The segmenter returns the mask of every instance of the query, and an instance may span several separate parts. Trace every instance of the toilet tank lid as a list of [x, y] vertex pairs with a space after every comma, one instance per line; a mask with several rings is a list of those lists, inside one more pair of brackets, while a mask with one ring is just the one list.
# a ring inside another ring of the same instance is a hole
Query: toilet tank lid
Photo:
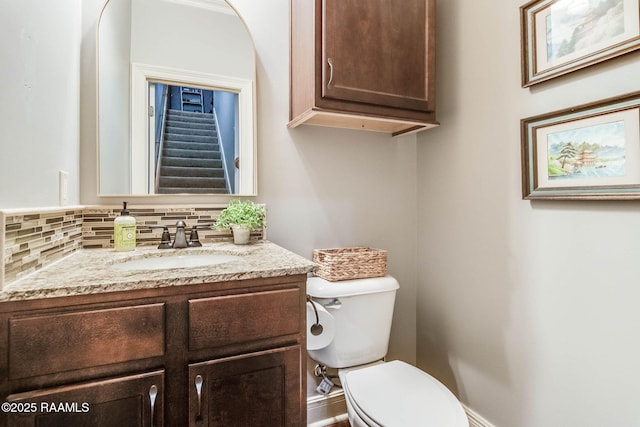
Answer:
[[393, 277], [389, 275], [382, 277], [370, 278], [347, 280], [331, 282], [319, 277], [311, 277], [307, 279], [307, 294], [313, 297], [320, 298], [334, 298], [375, 293], [394, 291], [399, 288], [399, 282]]

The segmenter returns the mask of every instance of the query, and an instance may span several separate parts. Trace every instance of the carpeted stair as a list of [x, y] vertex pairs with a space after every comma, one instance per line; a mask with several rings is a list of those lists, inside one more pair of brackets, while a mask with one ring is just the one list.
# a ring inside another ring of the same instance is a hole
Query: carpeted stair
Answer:
[[167, 111], [163, 149], [161, 156], [161, 167], [157, 193], [164, 194], [189, 193], [209, 193], [224, 194], [228, 193], [222, 163], [220, 148], [217, 137], [217, 132], [212, 114], [187, 112], [171, 109]]

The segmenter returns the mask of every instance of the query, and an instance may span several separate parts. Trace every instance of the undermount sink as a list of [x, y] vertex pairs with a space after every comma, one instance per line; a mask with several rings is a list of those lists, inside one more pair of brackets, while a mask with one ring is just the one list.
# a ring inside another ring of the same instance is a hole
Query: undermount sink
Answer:
[[122, 270], [152, 270], [163, 269], [186, 268], [192, 268], [212, 266], [234, 261], [241, 259], [241, 257], [235, 255], [221, 254], [187, 254], [183, 255], [178, 255], [157, 257], [149, 258], [135, 259], [115, 264], [115, 267]]

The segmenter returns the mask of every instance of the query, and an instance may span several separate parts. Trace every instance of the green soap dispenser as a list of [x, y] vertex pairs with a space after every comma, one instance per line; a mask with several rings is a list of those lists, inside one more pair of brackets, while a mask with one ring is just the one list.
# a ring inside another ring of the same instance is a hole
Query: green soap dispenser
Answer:
[[129, 211], [127, 208], [127, 202], [123, 202], [123, 208], [120, 215], [114, 221], [114, 247], [116, 251], [131, 251], [135, 249], [136, 245], [136, 221], [134, 217], [129, 215]]

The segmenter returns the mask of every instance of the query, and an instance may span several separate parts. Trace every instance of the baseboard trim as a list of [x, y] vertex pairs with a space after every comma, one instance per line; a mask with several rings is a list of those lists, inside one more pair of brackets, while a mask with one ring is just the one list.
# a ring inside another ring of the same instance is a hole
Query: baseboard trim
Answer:
[[464, 404], [462, 404], [465, 411], [469, 420], [469, 426], [472, 427], [495, 427], [495, 426], [482, 417], [470, 408]]
[[[343, 390], [336, 390], [326, 397], [318, 395], [309, 398], [307, 407], [308, 411], [308, 422], [307, 427], [324, 427], [349, 419], [346, 412]], [[461, 404], [469, 420], [469, 427], [496, 427], [465, 404]]]
[[308, 398], [307, 403], [307, 427], [322, 427], [329, 426], [348, 419], [346, 411], [346, 405], [343, 391], [339, 387], [327, 396], [316, 395]]
[[348, 421], [348, 415], [345, 413], [334, 417], [328, 418], [321, 420], [308, 424], [307, 423], [307, 427], [324, 427], [331, 426], [338, 423], [345, 421]]

